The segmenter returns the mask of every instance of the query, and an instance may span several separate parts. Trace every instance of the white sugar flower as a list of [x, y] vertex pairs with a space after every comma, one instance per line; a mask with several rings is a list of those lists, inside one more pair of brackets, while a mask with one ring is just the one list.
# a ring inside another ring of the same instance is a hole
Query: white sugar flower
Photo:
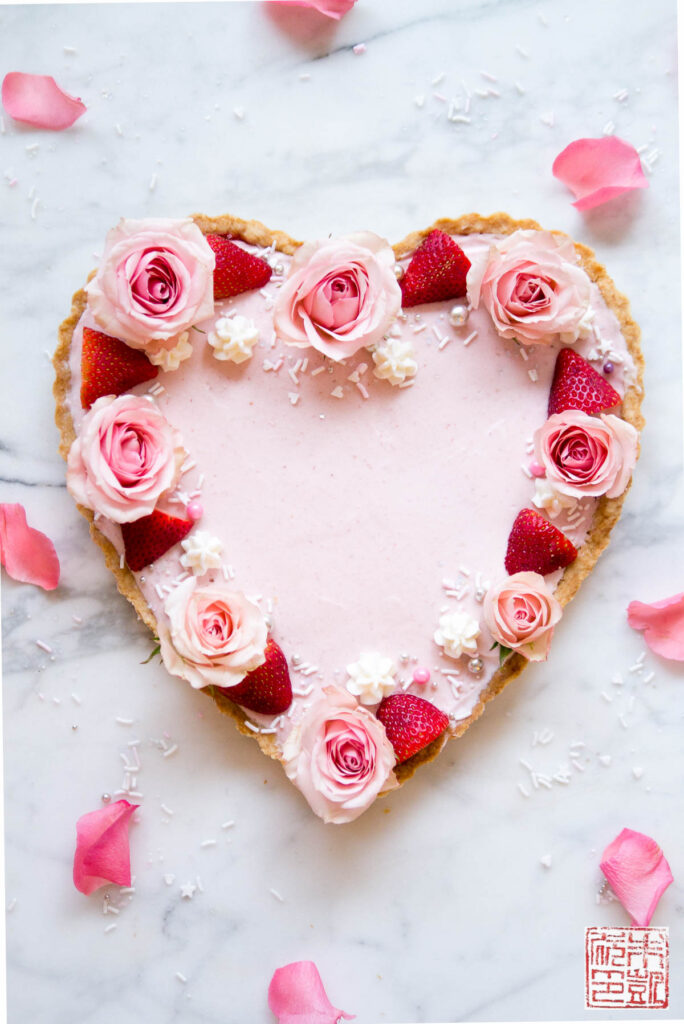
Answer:
[[171, 349], [165, 349], [163, 348], [156, 352], [151, 352], [148, 350], [146, 354], [153, 365], [159, 366], [166, 372], [177, 370], [180, 364], [191, 356], [193, 351], [192, 346], [189, 341], [189, 332], [185, 331], [178, 337], [177, 344]]
[[577, 498], [558, 492], [546, 478], [536, 478], [535, 483], [535, 494], [532, 499], [532, 503], [538, 508], [544, 510], [551, 519], [555, 519], [562, 511], [573, 509], [577, 504]]
[[396, 687], [395, 673], [396, 668], [391, 658], [382, 655], [376, 652], [367, 652], [362, 654], [357, 662], [347, 666], [347, 672], [350, 678], [346, 682], [347, 690], [359, 699], [360, 703], [366, 705], [373, 705], [378, 703], [386, 696], [393, 692]]
[[391, 336], [378, 344], [372, 352], [372, 357], [375, 364], [374, 375], [378, 378], [386, 380], [395, 387], [401, 384], [407, 379], [414, 376], [418, 370], [413, 345], [410, 340], [404, 340], [398, 337]]
[[442, 614], [439, 621], [439, 628], [434, 635], [435, 642], [444, 649], [444, 653], [455, 660], [465, 654], [472, 656], [477, 653], [477, 640], [480, 634], [479, 622], [464, 611], [452, 611]]
[[213, 329], [208, 335], [208, 342], [214, 349], [214, 356], [219, 360], [224, 361], [229, 360], [238, 364], [250, 359], [253, 354], [253, 349], [259, 338], [259, 332], [254, 322], [241, 315], [220, 317], [216, 322]]
[[210, 569], [218, 569], [221, 565], [221, 557], [223, 546], [221, 541], [206, 531], [195, 530], [185, 539], [180, 542], [185, 552], [180, 559], [181, 564], [187, 569], [191, 569], [194, 575], [199, 576], [204, 574]]

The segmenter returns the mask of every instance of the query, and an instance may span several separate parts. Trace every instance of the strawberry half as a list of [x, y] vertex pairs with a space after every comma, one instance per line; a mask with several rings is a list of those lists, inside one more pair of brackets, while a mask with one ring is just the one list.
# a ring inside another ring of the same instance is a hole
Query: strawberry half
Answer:
[[274, 640], [269, 637], [265, 649], [265, 662], [247, 674], [240, 683], [232, 687], [218, 689], [233, 701], [243, 707], [259, 713], [277, 715], [287, 710], [292, 702], [293, 696], [287, 660], [282, 650]]
[[450, 721], [446, 715], [426, 699], [407, 693], [400, 693], [384, 698], [377, 709], [377, 717], [384, 726], [388, 737], [395, 751], [398, 764], [402, 763], [425, 747], [443, 733]]
[[581, 410], [591, 415], [614, 407], [620, 403], [621, 397], [615, 390], [586, 360], [571, 348], [565, 347], [560, 350], [557, 358], [549, 397], [548, 416], [570, 409]]
[[151, 364], [144, 352], [132, 348], [119, 339], [84, 326], [83, 333], [81, 364], [81, 404], [84, 409], [89, 409], [98, 398], [107, 395], [119, 395], [129, 390], [137, 384], [153, 379], [158, 375], [158, 367]]
[[129, 523], [121, 524], [127, 566], [133, 571], [136, 572], [153, 563], [187, 535], [194, 525], [194, 521], [176, 518], [155, 509], [151, 514]]
[[466, 276], [471, 265], [470, 261], [463, 251], [451, 237], [443, 231], [437, 229], [431, 231], [416, 250], [401, 281], [402, 307], [407, 307], [464, 296], [466, 292]]
[[535, 510], [527, 508], [522, 510], [516, 518], [509, 536], [505, 564], [506, 571], [511, 575], [518, 572], [529, 571], [545, 575], [572, 563], [577, 558], [577, 549], [565, 535]]
[[206, 238], [216, 257], [216, 263], [214, 273], [214, 300], [227, 298], [255, 288], [263, 287], [269, 280], [273, 271], [266, 261], [253, 255], [223, 236], [209, 233]]

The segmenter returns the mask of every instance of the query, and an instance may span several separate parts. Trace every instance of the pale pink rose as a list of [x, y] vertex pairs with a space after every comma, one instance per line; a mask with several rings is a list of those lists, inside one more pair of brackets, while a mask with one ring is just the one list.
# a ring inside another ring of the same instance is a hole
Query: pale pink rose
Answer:
[[578, 498], [605, 495], [610, 498], [620, 496], [627, 487], [638, 453], [638, 433], [632, 425], [612, 414], [602, 414], [599, 418], [578, 410], [568, 410], [551, 416], [534, 436], [536, 458], [545, 469], [547, 479], [558, 492]]
[[287, 344], [302, 348], [311, 346], [337, 362], [351, 356], [360, 348], [372, 346], [382, 339], [401, 307], [401, 292], [394, 273], [395, 258], [389, 242], [369, 232], [362, 232], [339, 239], [304, 243], [297, 251], [292, 261], [289, 275], [278, 296], [274, 310], [274, 326], [279, 337]]
[[267, 627], [262, 611], [240, 592], [231, 590], [219, 582], [198, 585], [197, 577], [190, 577], [172, 590], [165, 602], [164, 609], [168, 622], [159, 621], [159, 633], [162, 659], [169, 672], [187, 680], [193, 688], [200, 689], [209, 685], [234, 687], [252, 670], [264, 663], [267, 638]]
[[180, 436], [150, 399], [131, 395], [105, 396], [98, 399], [84, 416], [79, 435], [72, 444], [67, 461], [67, 488], [78, 503], [116, 523], [128, 523], [152, 513], [161, 495], [176, 484], [186, 454]]
[[556, 600], [543, 577], [536, 572], [519, 572], [510, 576], [497, 586], [488, 590], [483, 607], [484, 621], [494, 640], [505, 647], [518, 652], [530, 661], [543, 661], [547, 658], [554, 627], [561, 618], [562, 610], [560, 603]]
[[87, 285], [88, 303], [93, 316], [104, 331], [123, 340], [131, 347], [144, 350], [150, 355], [174, 348], [185, 330], [213, 314], [213, 275], [215, 255], [199, 228], [189, 218], [181, 220], [161, 219], [123, 220], [108, 233], [101, 263], [95, 278]]
[[572, 342], [588, 331], [590, 319], [591, 282], [586, 273], [578, 264], [573, 242], [566, 238], [558, 237], [547, 231], [518, 230], [490, 247], [487, 259], [474, 261], [468, 273], [467, 287], [470, 304], [476, 310], [482, 302], [488, 311], [499, 334], [505, 338], [513, 338], [524, 344], [550, 344], [559, 334], [564, 342]]
[[383, 726], [371, 712], [359, 705], [352, 695], [335, 687], [326, 687], [306, 712], [303, 719], [288, 736], [283, 751], [285, 770], [288, 776], [301, 790], [316, 814], [327, 823], [345, 823], [353, 820], [366, 810], [380, 792], [395, 788], [398, 784], [392, 772], [396, 758]]

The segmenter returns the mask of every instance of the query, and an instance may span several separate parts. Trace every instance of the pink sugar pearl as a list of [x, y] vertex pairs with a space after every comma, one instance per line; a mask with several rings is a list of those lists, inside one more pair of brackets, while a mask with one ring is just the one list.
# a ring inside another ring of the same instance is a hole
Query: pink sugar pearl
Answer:
[[198, 502], [192, 502], [187, 507], [187, 515], [190, 520], [194, 522], [202, 518], [204, 511], [202, 505]]
[[533, 477], [538, 478], [545, 476], [545, 468], [536, 461], [532, 461], [529, 466], [529, 470]]
[[413, 673], [413, 682], [420, 685], [426, 685], [430, 680], [430, 671], [426, 668], [416, 668]]

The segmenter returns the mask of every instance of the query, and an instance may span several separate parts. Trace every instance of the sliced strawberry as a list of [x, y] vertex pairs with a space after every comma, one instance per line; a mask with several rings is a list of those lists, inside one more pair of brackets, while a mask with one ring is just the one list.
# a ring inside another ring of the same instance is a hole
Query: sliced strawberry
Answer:
[[158, 367], [151, 364], [144, 352], [132, 348], [119, 339], [84, 326], [83, 333], [81, 364], [81, 404], [84, 409], [89, 409], [98, 398], [105, 395], [119, 395], [129, 390], [137, 384], [153, 379], [158, 375]]
[[557, 358], [549, 397], [548, 416], [570, 409], [581, 410], [591, 415], [614, 407], [620, 403], [621, 397], [615, 390], [586, 360], [571, 348], [565, 347], [560, 350]]
[[466, 294], [466, 276], [471, 265], [470, 261], [458, 244], [446, 233], [437, 229], [430, 232], [414, 253], [401, 281], [402, 306], [407, 307], [460, 297]]
[[429, 744], [444, 732], [450, 722], [446, 715], [426, 699], [407, 693], [400, 693], [384, 698], [377, 710], [377, 716], [384, 726], [389, 740], [394, 748], [398, 764], [402, 763]]
[[121, 525], [127, 565], [132, 571], [136, 572], [153, 563], [187, 535], [194, 525], [194, 521], [176, 518], [155, 509], [151, 514], [129, 523], [125, 523]]
[[516, 518], [509, 536], [505, 564], [506, 571], [512, 575], [518, 572], [529, 571], [545, 575], [559, 568], [563, 568], [573, 562], [577, 556], [577, 550], [567, 537], [537, 511], [528, 508], [522, 510]]
[[216, 257], [216, 263], [214, 273], [214, 299], [218, 300], [230, 297], [255, 288], [263, 287], [270, 279], [273, 270], [266, 261], [253, 255], [222, 235], [208, 234], [206, 238]]
[[277, 715], [287, 710], [292, 702], [293, 696], [287, 660], [282, 650], [270, 636], [265, 649], [265, 662], [247, 674], [243, 680], [236, 686], [218, 689], [234, 702], [248, 709], [262, 714]]

